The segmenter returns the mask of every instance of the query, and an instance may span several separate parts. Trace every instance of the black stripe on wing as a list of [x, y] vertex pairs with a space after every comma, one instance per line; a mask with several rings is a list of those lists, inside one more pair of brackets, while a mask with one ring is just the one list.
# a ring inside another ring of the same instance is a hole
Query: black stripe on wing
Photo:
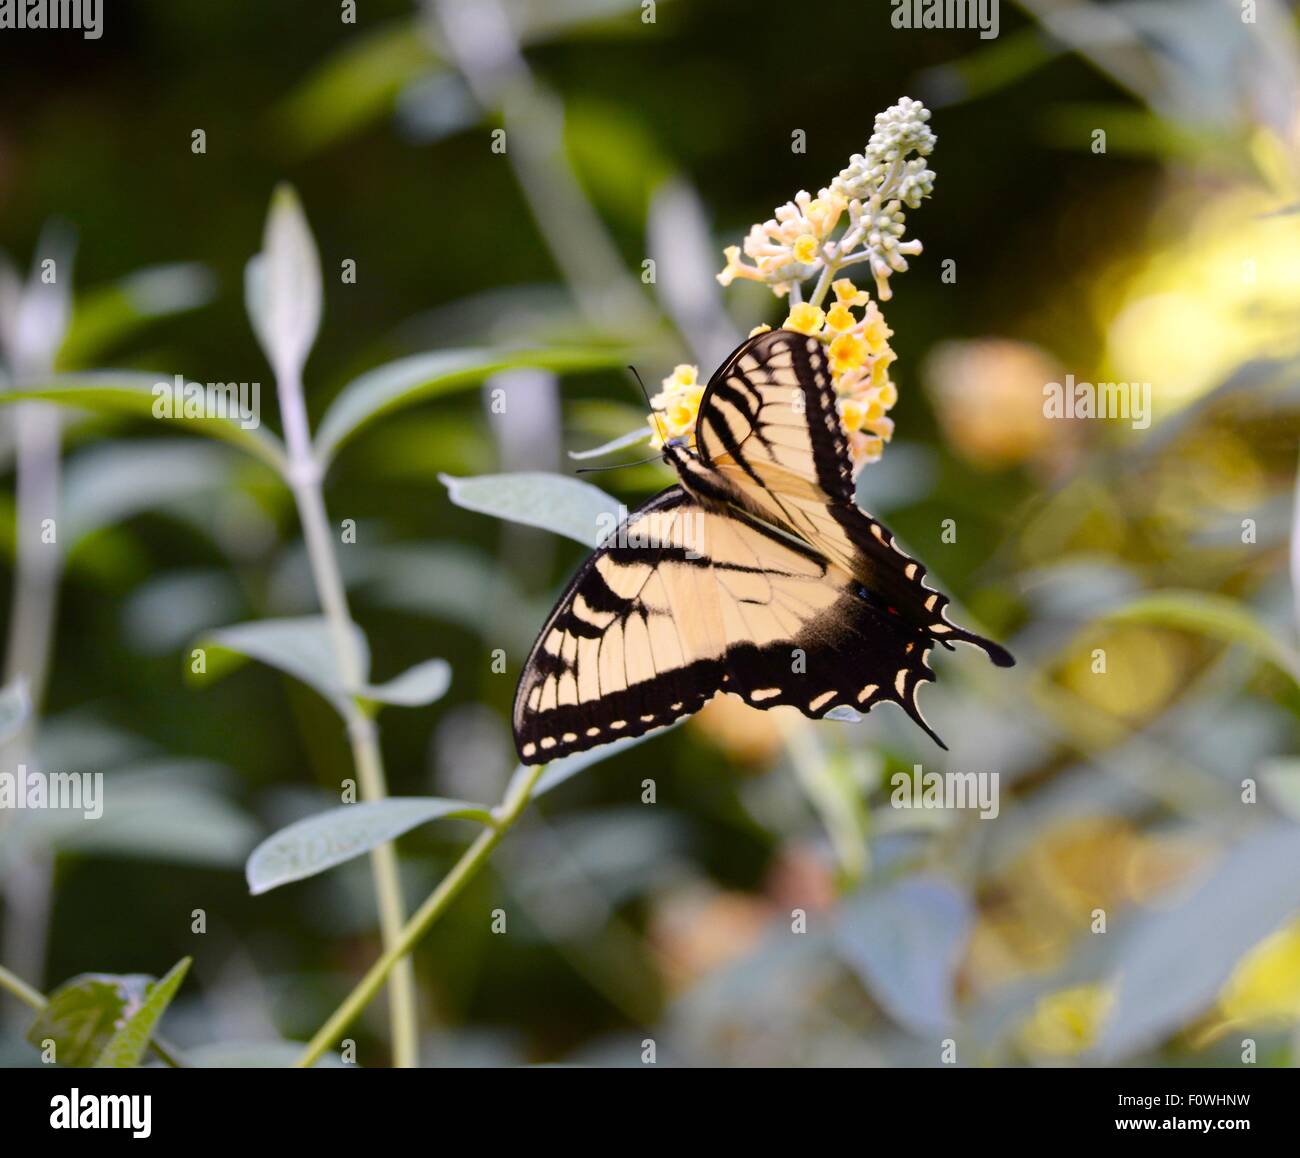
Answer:
[[[802, 395], [800, 429], [805, 432], [816, 480], [829, 498], [852, 502], [854, 494], [851, 459], [838, 412], [830, 367], [823, 345], [818, 339], [780, 328], [753, 336], [741, 344], [713, 375], [702, 398], [697, 423], [697, 449], [703, 463], [713, 465], [710, 443], [731, 456], [757, 485], [766, 487], [745, 454], [778, 461], [773, 418], [795, 414], [794, 393]], [[789, 368], [780, 365], [788, 354]]]
[[536, 688], [545, 688], [548, 680], [571, 678], [580, 690], [577, 657], [563, 649], [549, 652], [544, 644], [557, 632], [564, 638], [599, 640], [602, 650], [613, 624], [623, 636], [620, 647], [627, 648], [626, 630], [635, 618], [649, 632], [649, 614], [638, 593], [618, 594], [600, 572], [601, 559], [612, 558], [619, 568], [647, 567], [647, 584], [657, 568], [667, 565], [709, 566], [708, 561], [683, 546], [628, 544], [629, 531], [643, 518], [699, 510], [693, 499], [680, 487], [675, 485], [636, 509], [583, 564], [569, 584], [537, 638], [521, 674], [514, 703], [513, 730], [520, 758], [526, 763], [541, 763], [621, 738], [639, 736], [695, 712], [716, 693], [726, 673], [722, 657], [683, 663], [621, 688], [599, 688], [599, 695], [575, 703], [534, 706], [529, 702]]

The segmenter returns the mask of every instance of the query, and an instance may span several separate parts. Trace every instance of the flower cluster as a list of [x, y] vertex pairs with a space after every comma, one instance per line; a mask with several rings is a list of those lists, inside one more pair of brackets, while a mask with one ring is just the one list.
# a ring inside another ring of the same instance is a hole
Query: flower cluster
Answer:
[[[791, 302], [783, 328], [819, 338], [827, 348], [841, 424], [847, 437], [855, 470], [879, 460], [895, 426], [888, 413], [899, 397], [889, 372], [896, 357], [888, 342], [892, 334], [872, 296], [838, 271], [865, 262], [873, 274], [878, 301], [890, 299], [889, 277], [907, 269], [907, 257], [921, 253], [920, 241], [905, 239], [904, 205], [915, 209], [932, 191], [935, 174], [925, 164], [937, 141], [929, 126], [930, 112], [919, 102], [904, 98], [877, 117], [869, 145], [815, 197], [802, 190], [767, 221], [753, 226], [742, 245], [725, 248], [726, 266], [717, 276], [724, 286], [739, 278], [760, 282]], [[652, 401], [652, 445], [658, 450], [668, 439], [683, 439], [690, 445], [704, 389], [695, 366], [678, 365]], [[812, 292], [805, 298], [804, 283], [814, 281]]]
[[779, 297], [789, 294], [794, 286], [815, 275], [831, 254], [831, 236], [850, 204], [844, 195], [833, 189], [822, 189], [815, 199], [806, 191], [797, 192], [795, 199], [776, 209], [773, 218], [752, 227], [744, 243], [744, 253], [754, 262], [750, 265], [742, 260], [740, 247], [730, 246], [723, 251], [728, 264], [717, 278], [726, 287], [737, 277], [767, 283]]
[[806, 302], [793, 305], [783, 327], [818, 338], [826, 344], [842, 427], [847, 435], [855, 472], [865, 465], [879, 460], [895, 426], [887, 414], [897, 400], [897, 390], [888, 373], [896, 356], [888, 341], [892, 334], [875, 302], [845, 277], [831, 284], [836, 300], [827, 311]]
[[[798, 295], [802, 282], [823, 274], [813, 295], [824, 295], [829, 276], [846, 265], [867, 262], [875, 280], [879, 300], [890, 300], [889, 277], [908, 268], [906, 258], [921, 253], [919, 241], [903, 241], [906, 225], [902, 205], [915, 208], [932, 193], [935, 175], [925, 162], [937, 142], [928, 125], [931, 112], [918, 102], [905, 98], [876, 117], [874, 131], [864, 153], [854, 155], [845, 169], [814, 198], [805, 190], [776, 210], [772, 219], [752, 227], [742, 246], [730, 246], [724, 252], [727, 263], [717, 280], [728, 286], [738, 277], [767, 284], [777, 296]], [[842, 221], [844, 231], [834, 236]]]
[[[897, 400], [897, 390], [888, 373], [896, 356], [888, 341], [893, 333], [870, 296], [845, 277], [831, 284], [836, 300], [828, 311], [804, 302], [793, 305], [782, 327], [821, 339], [826, 345], [836, 392], [839, 417], [846, 434], [855, 470], [880, 459], [884, 445], [892, 436], [894, 424], [887, 414]], [[698, 382], [698, 367], [682, 364], [662, 381], [662, 390], [651, 399], [653, 411], [648, 420], [652, 431], [651, 446], [659, 450], [668, 439], [682, 438], [693, 445], [694, 428], [705, 387]], [[753, 333], [767, 331], [769, 326], [759, 326]]]
[[648, 419], [652, 433], [650, 443], [651, 449], [660, 450], [669, 439], [686, 439], [688, 445], [693, 445], [696, 420], [705, 388], [698, 380], [698, 369], [695, 365], [681, 364], [674, 368], [672, 374], [662, 380], [662, 390], [651, 398], [652, 412]]
[[[919, 102], [904, 97], [898, 103], [876, 117], [873, 134], [864, 153], [853, 155], [848, 166], [833, 180], [832, 187], [848, 199], [868, 200], [886, 190], [910, 208], [919, 208], [921, 201], [932, 193], [935, 174], [926, 165], [924, 158], [929, 156], [938, 140], [928, 126], [930, 112]], [[908, 159], [913, 151], [918, 157]]]

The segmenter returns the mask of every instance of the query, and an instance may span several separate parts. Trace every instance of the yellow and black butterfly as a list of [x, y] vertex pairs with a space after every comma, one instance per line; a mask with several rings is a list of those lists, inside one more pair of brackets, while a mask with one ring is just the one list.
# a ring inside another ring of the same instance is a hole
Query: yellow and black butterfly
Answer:
[[842, 706], [862, 713], [889, 699], [943, 746], [916, 706], [918, 685], [935, 677], [926, 660], [935, 643], [963, 642], [982, 648], [999, 667], [1015, 663], [1005, 648], [946, 620], [947, 597], [924, 585], [925, 568], [895, 546], [891, 532], [856, 505], [848, 446], [838, 415], [828, 362], [821, 341], [792, 331], [775, 329], [749, 338], [719, 367], [701, 398], [693, 451], [680, 440], [667, 441], [663, 452], [681, 480], [631, 513], [578, 571], [541, 631], [521, 676], [512, 713], [516, 745], [524, 763], [541, 762], [660, 727], [697, 711], [719, 691], [734, 692], [755, 708], [792, 705], [814, 719]]

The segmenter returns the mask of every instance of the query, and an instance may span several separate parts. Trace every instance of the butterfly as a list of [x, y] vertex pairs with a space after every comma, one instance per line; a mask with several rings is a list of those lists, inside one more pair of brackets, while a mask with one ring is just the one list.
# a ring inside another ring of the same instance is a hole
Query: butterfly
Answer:
[[856, 505], [851, 462], [824, 346], [818, 339], [784, 329], [751, 336], [714, 373], [700, 402], [693, 449], [685, 440], [667, 440], [662, 451], [680, 481], [631, 512], [576, 573], [540, 632], [520, 678], [512, 713], [516, 746], [524, 763], [539, 763], [664, 726], [697, 711], [718, 692], [732, 692], [757, 709], [791, 704], [813, 719], [843, 707], [861, 714], [888, 700], [898, 704], [939, 746], [947, 748], [917, 708], [917, 688], [935, 676], [926, 659], [936, 643], [974, 645], [1001, 667], [1015, 663], [1006, 649], [947, 620], [947, 597], [924, 584], [925, 568], [898, 548], [890, 531]]

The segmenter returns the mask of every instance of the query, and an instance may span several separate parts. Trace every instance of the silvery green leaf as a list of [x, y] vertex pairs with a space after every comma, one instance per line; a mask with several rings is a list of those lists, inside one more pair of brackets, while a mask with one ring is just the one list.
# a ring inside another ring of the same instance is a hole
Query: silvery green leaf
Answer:
[[162, 979], [147, 985], [143, 1003], [113, 1035], [93, 1064], [95, 1068], [131, 1068], [137, 1066], [148, 1048], [153, 1032], [182, 983], [191, 963], [191, 958], [187, 957], [178, 962]]
[[252, 324], [270, 364], [282, 379], [294, 380], [300, 375], [318, 331], [322, 307], [322, 285], [318, 251], [297, 195], [289, 185], [280, 185], [274, 192], [265, 228], [262, 252], [249, 263], [246, 272], [246, 303]]
[[313, 876], [367, 852], [426, 822], [447, 817], [491, 823], [491, 813], [486, 807], [455, 800], [416, 797], [394, 798], [339, 806], [289, 825], [265, 840], [251, 853], [246, 866], [246, 879], [254, 896], [291, 882]]
[[146, 655], [164, 655], [178, 650], [198, 634], [230, 621], [239, 615], [243, 604], [243, 594], [236, 579], [226, 570], [214, 567], [167, 571], [157, 575], [134, 588], [124, 600], [122, 611], [122, 633], [133, 648]]
[[242, 811], [227, 797], [220, 768], [200, 760], [164, 759], [105, 773], [101, 793], [89, 818], [85, 810], [51, 809], [31, 816], [26, 839], [66, 852], [223, 868], [237, 868], [261, 835], [262, 827]]
[[[61, 506], [64, 513], [60, 528], [71, 548], [96, 531], [128, 519], [144, 511], [166, 507], [183, 498], [197, 494], [210, 493], [229, 486], [233, 458], [229, 451], [216, 445], [157, 439], [140, 441], [115, 441], [89, 447], [72, 457], [66, 469]], [[159, 487], [158, 479], [167, 479], [167, 486]]]
[[542, 472], [513, 473], [462, 478], [441, 475], [440, 479], [448, 488], [450, 498], [457, 506], [561, 534], [592, 548], [616, 528], [624, 512], [617, 500], [598, 488], [574, 478]]
[[60, 363], [68, 367], [91, 365], [107, 347], [124, 339], [155, 319], [197, 308], [211, 300], [215, 291], [215, 278], [207, 268], [197, 263], [176, 263], [145, 268], [78, 298], [60, 353]]
[[156, 389], [160, 384], [170, 387], [175, 379], [170, 373], [105, 370], [90, 372], [50, 374], [27, 379], [13, 389], [0, 392], [0, 405], [36, 400], [106, 414], [124, 415], [156, 423], [164, 420], [177, 429], [226, 441], [246, 451], [282, 473], [285, 469], [283, 449], [277, 437], [261, 427], [245, 428], [235, 419], [220, 416], [186, 417], [179, 414], [155, 416]]
[[582, 451], [569, 451], [569, 457], [576, 460], [583, 460], [602, 456], [606, 454], [632, 446], [647, 440], [652, 435], [648, 427], [640, 430], [634, 430], [611, 440], [597, 447]]
[[1300, 821], [1300, 758], [1280, 758], [1267, 761], [1259, 770], [1259, 776], [1265, 797], [1292, 820]]
[[393, 679], [381, 685], [366, 685], [360, 692], [363, 698], [383, 704], [412, 707], [428, 705], [443, 697], [451, 683], [451, 668], [444, 659], [432, 659], [414, 666]]
[[914, 876], [900, 879], [881, 887], [864, 889], [844, 902], [837, 915], [835, 938], [839, 951], [870, 992], [896, 1021], [916, 1034], [931, 1034], [952, 1024], [954, 980], [974, 921], [969, 899], [943, 878]]
[[1129, 1056], [1165, 1037], [1210, 1006], [1238, 961], [1300, 908], [1300, 825], [1280, 823], [1251, 830], [1196, 888], [1176, 890], [1177, 902], [1141, 912], [1124, 934], [1117, 950], [1113, 982], [1116, 997], [1095, 1051], [1099, 1060], [1112, 1061]]
[[26, 680], [20, 676], [14, 680], [0, 688], [0, 745], [17, 734], [31, 713], [31, 702]]
[[315, 442], [318, 459], [327, 464], [345, 442], [380, 416], [423, 400], [473, 389], [487, 377], [510, 369], [526, 367], [560, 372], [600, 369], [620, 364], [621, 352], [597, 347], [590, 348], [505, 351], [478, 349], [449, 349], [416, 355], [382, 365], [361, 375], [343, 388], [328, 407], [318, 427]]
[[[220, 678], [234, 665], [223, 661], [222, 653], [259, 660], [290, 675], [316, 690], [341, 711], [347, 699], [360, 689], [347, 687], [338, 667], [333, 637], [326, 619], [318, 616], [253, 621], [218, 629], [202, 638], [197, 645], [208, 649], [206, 673], [192, 675], [191, 679]], [[364, 676], [369, 670], [369, 650], [364, 635], [354, 623], [349, 626]]]

